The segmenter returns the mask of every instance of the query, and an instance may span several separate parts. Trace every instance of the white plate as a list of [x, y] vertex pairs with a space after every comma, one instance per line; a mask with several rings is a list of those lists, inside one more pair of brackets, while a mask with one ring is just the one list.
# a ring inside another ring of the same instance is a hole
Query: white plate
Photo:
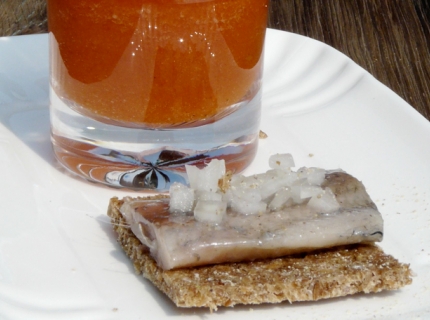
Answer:
[[267, 38], [262, 129], [269, 137], [261, 142], [256, 160], [246, 172], [260, 172], [267, 169], [268, 155], [279, 152], [292, 152], [298, 166], [318, 166], [326, 168], [342, 168], [362, 180], [385, 218], [386, 231], [382, 247], [403, 262], [409, 262], [417, 275], [412, 285], [396, 292], [356, 296], [319, 302], [224, 308], [212, 314], [202, 309], [178, 309], [143, 278], [135, 275], [131, 264], [121, 251], [109, 224], [106, 211], [109, 198], [115, 195], [121, 197], [132, 193], [98, 186], [68, 176], [56, 165], [50, 148], [48, 108], [48, 47], [47, 35], [0, 38], [0, 165], [1, 171], [0, 196], [1, 201], [0, 240], [0, 319], [146, 319], [167, 319], [185, 315], [187, 319], [308, 319], [321, 318], [366, 319], [370, 318], [403, 319], [414, 317], [430, 317], [430, 123], [410, 106], [344, 55], [315, 40], [284, 32], [268, 30]]

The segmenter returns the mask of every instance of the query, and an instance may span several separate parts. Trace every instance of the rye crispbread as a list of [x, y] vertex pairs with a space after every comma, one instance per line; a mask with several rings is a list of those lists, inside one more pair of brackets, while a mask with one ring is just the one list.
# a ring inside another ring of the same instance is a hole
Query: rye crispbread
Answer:
[[361, 292], [367, 293], [398, 289], [412, 282], [409, 265], [400, 263], [391, 256], [386, 254], [377, 245], [353, 245], [324, 250], [316, 252], [267, 260], [239, 263], [230, 263], [191, 268], [186, 268], [166, 271], [158, 267], [148, 251], [134, 235], [119, 210], [123, 200], [111, 198], [108, 213], [114, 229], [118, 235], [118, 241], [132, 262], [137, 273], [142, 274], [164, 293], [179, 307], [205, 307], [215, 310], [221, 306], [233, 306], [237, 304], [252, 304], [306, 301], [312, 301], [349, 295]]

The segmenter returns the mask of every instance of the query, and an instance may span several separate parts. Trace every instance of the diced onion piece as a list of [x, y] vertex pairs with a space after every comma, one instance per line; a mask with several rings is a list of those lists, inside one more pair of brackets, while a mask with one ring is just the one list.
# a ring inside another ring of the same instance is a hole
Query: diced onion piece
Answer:
[[238, 189], [232, 189], [232, 194], [233, 194], [235, 198], [239, 198], [250, 202], [257, 202], [261, 201], [262, 198], [260, 193], [257, 189], [247, 188], [240, 188]]
[[249, 201], [242, 198], [234, 197], [231, 201], [231, 208], [235, 211], [242, 214], [247, 215], [249, 215], [261, 213], [265, 212], [267, 208], [267, 204], [265, 202], [261, 201]]
[[234, 174], [231, 178], [230, 182], [230, 186], [232, 187], [236, 187], [237, 188], [241, 186], [241, 185], [245, 183], [245, 181], [246, 177], [241, 174]]
[[309, 168], [303, 167], [294, 172], [291, 168], [295, 166], [292, 154], [275, 154], [270, 157], [269, 161], [270, 171], [250, 176], [232, 175], [228, 188], [221, 193], [219, 186], [219, 180], [225, 176], [226, 170], [224, 160], [213, 159], [205, 168], [200, 169], [195, 166], [186, 165], [186, 170], [189, 178], [190, 188], [175, 183], [171, 188], [171, 211], [187, 212], [192, 211], [195, 202], [194, 210], [195, 218], [200, 221], [219, 222], [227, 207], [238, 213], [246, 215], [256, 214], [264, 212], [268, 209], [272, 211], [280, 210], [284, 207], [307, 203], [310, 208], [323, 212], [329, 212], [339, 209], [339, 204], [331, 190], [323, 190], [321, 186], [325, 178], [326, 170], [313, 167]]
[[261, 175], [251, 175], [253, 176], [246, 177], [243, 181], [241, 185], [242, 188], [251, 188], [255, 189], [259, 187], [263, 181], [260, 176]]
[[303, 199], [312, 198], [310, 197], [316, 196], [322, 193], [323, 191], [323, 189], [321, 187], [309, 185], [302, 185], [300, 193], [300, 198]]
[[195, 197], [194, 190], [180, 183], [175, 182], [171, 186], [169, 190], [170, 196], [170, 200], [169, 207], [171, 212], [182, 212], [180, 213], [192, 212], [194, 204]]
[[287, 202], [291, 197], [291, 191], [288, 187], [287, 189], [282, 189], [277, 192], [269, 204], [269, 209], [273, 211], [276, 210], [280, 210]]
[[188, 177], [190, 188], [191, 188], [195, 190], [199, 187], [200, 180], [199, 182], [200, 176], [200, 171], [201, 171], [198, 167], [191, 165], [185, 165], [186, 171]]
[[216, 192], [218, 188], [218, 183], [220, 179], [224, 176], [226, 172], [224, 160], [213, 159], [207, 166], [201, 169], [197, 168], [196, 166], [186, 165], [186, 170], [191, 188], [195, 190], [208, 191], [212, 192]]
[[325, 213], [332, 212], [337, 210], [341, 207], [340, 206], [334, 194], [330, 188], [325, 188], [323, 192], [319, 194], [312, 197], [309, 201], [307, 205], [311, 208], [319, 212], [323, 212]]
[[312, 167], [307, 169], [308, 173], [307, 180], [310, 185], [319, 186], [322, 184], [325, 178], [326, 170], [319, 168]]
[[222, 192], [222, 201], [225, 201], [227, 204], [229, 208], [231, 206], [231, 202], [234, 196], [232, 191], [231, 189], [227, 189], [223, 194]]
[[215, 201], [222, 201], [222, 194], [218, 192], [202, 191], [196, 191], [196, 200], [199, 201], [206, 201], [210, 200]]
[[210, 200], [204, 201], [200, 200], [199, 202], [198, 200], [194, 209], [194, 216], [196, 220], [201, 222], [216, 223], [220, 223], [226, 214], [227, 203], [222, 201], [216, 201]]
[[298, 177], [297, 173], [293, 171], [291, 171], [282, 176], [282, 180], [284, 181], [284, 185], [290, 187], [297, 181]]
[[297, 204], [302, 204], [307, 199], [302, 198], [301, 195], [302, 186], [300, 185], [296, 185], [292, 187], [291, 188], [291, 197], [294, 203]]
[[270, 182], [267, 182], [263, 185], [261, 186], [259, 191], [262, 199], [266, 199], [272, 196], [279, 190], [283, 187], [285, 186], [280, 179], [275, 180]]
[[324, 169], [312, 167], [308, 168], [306, 167], [302, 167], [297, 170], [297, 180], [300, 181], [302, 180], [307, 182], [310, 185], [319, 186], [321, 185], [325, 178], [326, 171]]
[[270, 168], [275, 169], [279, 169], [283, 171], [289, 171], [291, 167], [295, 166], [293, 158], [291, 154], [276, 154], [269, 157], [269, 164]]

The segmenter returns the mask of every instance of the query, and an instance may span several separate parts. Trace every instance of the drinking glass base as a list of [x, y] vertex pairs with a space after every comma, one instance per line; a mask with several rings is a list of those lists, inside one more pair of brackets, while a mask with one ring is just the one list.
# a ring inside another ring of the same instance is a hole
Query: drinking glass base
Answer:
[[206, 125], [190, 128], [159, 130], [121, 127], [100, 122], [77, 113], [70, 108], [51, 89], [51, 137], [56, 158], [69, 171], [88, 180], [119, 188], [160, 192], [167, 191], [173, 182], [187, 183], [185, 164], [196, 165], [201, 167], [212, 159], [224, 159], [228, 170], [238, 173], [248, 166], [255, 156], [257, 150], [261, 101], [261, 91], [250, 101], [231, 114]]

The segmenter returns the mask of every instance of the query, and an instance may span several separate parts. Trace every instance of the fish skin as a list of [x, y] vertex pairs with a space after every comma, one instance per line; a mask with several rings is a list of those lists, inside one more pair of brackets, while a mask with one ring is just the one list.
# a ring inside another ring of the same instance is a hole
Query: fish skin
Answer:
[[334, 171], [326, 174], [325, 179], [321, 186], [322, 188], [329, 187], [335, 195], [337, 200], [341, 205], [345, 209], [349, 208], [358, 207], [369, 207], [377, 210], [377, 207], [368, 194], [362, 182], [358, 180], [354, 177], [344, 172], [340, 171]]

